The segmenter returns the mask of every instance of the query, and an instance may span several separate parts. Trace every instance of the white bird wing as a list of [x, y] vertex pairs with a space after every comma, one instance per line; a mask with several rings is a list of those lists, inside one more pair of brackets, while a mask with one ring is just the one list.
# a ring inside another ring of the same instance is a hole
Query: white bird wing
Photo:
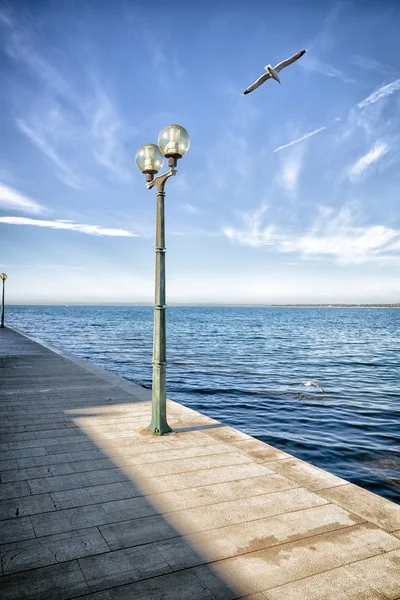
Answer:
[[284, 68], [295, 62], [300, 58], [306, 53], [306, 50], [302, 50], [289, 58], [278, 63], [274, 68], [274, 70], [278, 72], [278, 73]]
[[271, 77], [272, 76], [268, 73], [264, 73], [266, 74], [261, 75], [257, 80], [246, 89], [243, 93], [244, 94], [250, 93], [256, 89]]

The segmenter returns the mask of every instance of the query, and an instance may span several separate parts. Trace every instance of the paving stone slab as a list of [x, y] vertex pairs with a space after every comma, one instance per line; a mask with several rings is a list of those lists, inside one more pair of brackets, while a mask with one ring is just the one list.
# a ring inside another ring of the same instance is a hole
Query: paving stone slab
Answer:
[[[277, 516], [214, 529], [184, 537], [178, 537], [157, 543], [157, 548], [174, 570], [189, 568], [203, 563], [217, 561], [298, 540], [335, 530], [353, 526], [360, 523], [362, 519], [333, 505], [326, 505]], [[194, 550], [201, 548], [201, 552]]]
[[19, 518], [25, 516], [52, 511], [55, 511], [54, 503], [49, 494], [37, 494], [37, 495], [18, 497], [0, 501], [0, 520], [2, 519]]
[[10, 498], [12, 498], [29, 495], [30, 493], [28, 484], [24, 481], [17, 481], [19, 482], [6, 483], [0, 484], [0, 500]]
[[183, 572], [167, 574], [145, 581], [119, 587], [119, 588], [109, 590], [113, 600], [131, 600], [135, 599], [146, 600], [215, 600], [215, 597], [201, 580], [200, 580], [193, 571], [188, 570]]
[[347, 484], [320, 491], [320, 495], [341, 506], [361, 516], [371, 522], [388, 531], [394, 531], [400, 528], [400, 506], [366, 490], [353, 484]]
[[362, 524], [286, 544], [282, 544], [276, 547], [261, 551], [243, 555], [214, 563], [215, 573], [212, 577], [207, 565], [196, 567], [195, 572], [218, 599], [227, 599], [224, 586], [220, 582], [227, 581], [235, 581], [243, 593], [262, 592], [290, 582], [302, 579], [379, 554], [383, 554], [393, 549], [396, 544], [394, 537], [371, 524]]
[[97, 528], [89, 528], [77, 531], [37, 538], [1, 546], [0, 551], [4, 574], [9, 574], [68, 561], [86, 556], [94, 555], [107, 552], [110, 550], [107, 544]]
[[3, 544], [15, 541], [19, 541], [29, 539], [35, 537], [35, 533], [31, 522], [30, 517], [21, 517], [23, 518], [4, 520], [0, 522], [0, 544]]
[[122, 585], [143, 579], [157, 576], [172, 571], [169, 565], [152, 544], [106, 553], [96, 556], [79, 559], [79, 564], [83, 572], [91, 591], [98, 591], [115, 586]]
[[95, 503], [102, 503], [108, 501], [134, 497], [138, 495], [137, 489], [133, 486], [131, 482], [123, 481], [121, 482], [111, 483], [72, 489], [64, 491], [52, 492], [51, 496], [58, 509], [64, 509], [88, 505]]
[[313, 491], [320, 490], [348, 483], [345, 480], [296, 458], [289, 458], [284, 460], [280, 460], [276, 462], [268, 462], [268, 467], [275, 472], [279, 473]]
[[387, 600], [387, 596], [382, 595], [367, 582], [359, 579], [349, 573], [347, 567], [342, 567], [299, 580], [286, 584], [263, 593], [264, 600], [298, 600], [303, 598], [309, 600]]
[[67, 600], [84, 594], [90, 591], [80, 568], [76, 561], [60, 564], [15, 574], [3, 576], [0, 580], [0, 596], [2, 600], [36, 600], [39, 598], [49, 600]]

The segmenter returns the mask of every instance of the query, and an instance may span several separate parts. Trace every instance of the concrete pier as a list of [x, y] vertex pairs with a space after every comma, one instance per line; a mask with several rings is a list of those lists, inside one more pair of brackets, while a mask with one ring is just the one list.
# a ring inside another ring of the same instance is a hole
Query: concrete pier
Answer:
[[8, 328], [0, 330], [0, 599], [5, 600], [64, 600], [83, 597], [89, 600], [232, 600], [242, 598], [249, 600], [395, 600], [400, 598], [400, 506], [395, 504], [172, 401], [168, 401], [168, 420], [175, 434], [156, 438], [146, 431], [151, 415], [149, 391], [81, 360], [53, 350]]

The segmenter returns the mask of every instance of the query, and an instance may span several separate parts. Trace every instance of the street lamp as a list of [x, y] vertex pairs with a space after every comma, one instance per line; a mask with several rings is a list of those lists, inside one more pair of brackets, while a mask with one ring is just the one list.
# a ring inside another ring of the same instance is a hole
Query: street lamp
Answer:
[[2, 279], [2, 299], [1, 318], [1, 322], [0, 327], [3, 328], [4, 328], [4, 312], [5, 292], [5, 280], [7, 279], [7, 275], [5, 273], [1, 273], [0, 275], [0, 279]]
[[[147, 189], [156, 188], [157, 207], [156, 212], [156, 234], [155, 291], [153, 351], [152, 400], [152, 418], [149, 430], [156, 435], [162, 435], [172, 431], [167, 422], [166, 411], [166, 331], [165, 308], [165, 225], [164, 212], [165, 184], [168, 178], [176, 175], [177, 161], [188, 151], [190, 144], [189, 134], [183, 127], [173, 124], [162, 129], [158, 138], [158, 146], [154, 144], [145, 144], [138, 151], [136, 155], [136, 163], [140, 170], [146, 175]], [[154, 177], [163, 166], [164, 156], [168, 159], [170, 170], [161, 175]]]

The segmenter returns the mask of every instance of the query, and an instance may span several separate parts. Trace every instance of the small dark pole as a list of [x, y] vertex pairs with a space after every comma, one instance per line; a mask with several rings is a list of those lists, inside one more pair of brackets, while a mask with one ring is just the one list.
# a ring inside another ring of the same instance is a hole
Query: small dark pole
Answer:
[[2, 280], [2, 300], [1, 319], [1, 323], [0, 327], [2, 328], [6, 327], [4, 325], [4, 317], [5, 297], [5, 280], [7, 279], [7, 275], [5, 273], [1, 273], [0, 276]]

